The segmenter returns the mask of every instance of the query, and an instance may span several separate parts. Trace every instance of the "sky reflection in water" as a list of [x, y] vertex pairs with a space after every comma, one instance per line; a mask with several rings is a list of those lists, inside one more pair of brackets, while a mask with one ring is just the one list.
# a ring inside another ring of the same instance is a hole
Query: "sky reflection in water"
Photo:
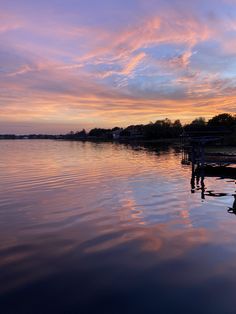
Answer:
[[234, 203], [235, 182], [229, 179], [205, 178], [206, 190], [227, 194], [221, 197], [214, 197], [207, 193], [205, 200], [201, 200], [201, 191], [197, 189], [191, 194], [191, 167], [181, 165], [181, 154], [176, 150], [170, 148], [153, 150], [146, 148], [106, 143], [105, 144], [43, 141], [1, 141], [0, 146], [1, 150], [0, 165], [1, 188], [0, 194], [0, 303], [4, 313], [179, 313], [234, 313], [236, 302], [234, 297], [236, 285], [236, 216], [229, 214], [227, 210]]

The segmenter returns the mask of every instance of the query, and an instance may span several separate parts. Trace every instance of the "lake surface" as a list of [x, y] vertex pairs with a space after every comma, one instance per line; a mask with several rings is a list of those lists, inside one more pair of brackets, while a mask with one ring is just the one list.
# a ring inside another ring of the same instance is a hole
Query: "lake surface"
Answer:
[[215, 178], [205, 178], [206, 199], [201, 199], [202, 189], [191, 187], [191, 166], [181, 165], [181, 153], [174, 148], [155, 149], [108, 143], [89, 143], [54, 141], [0, 141], [0, 312], [4, 314], [13, 313], [118, 313], [236, 313], [236, 216], [227, 210], [234, 205], [235, 180]]

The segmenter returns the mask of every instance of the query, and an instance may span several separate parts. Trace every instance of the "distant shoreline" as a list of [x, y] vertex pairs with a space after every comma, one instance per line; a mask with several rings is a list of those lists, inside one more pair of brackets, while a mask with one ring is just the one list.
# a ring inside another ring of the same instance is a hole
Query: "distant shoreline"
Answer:
[[[140, 145], [145, 144], [152, 144], [169, 145], [173, 145], [181, 147], [181, 139], [179, 138], [173, 138], [151, 139], [116, 139], [118, 140], [110, 139], [95, 138], [73, 139], [57, 138], [53, 136], [47, 137], [24, 138], [15, 136], [17, 137], [15, 138], [1, 138], [0, 136], [0, 140], [4, 141], [8, 140], [13, 141], [21, 141], [42, 140], [47, 140], [71, 142], [80, 142], [101, 143], [107, 143], [128, 144], [136, 144]], [[236, 148], [236, 146], [233, 142], [233, 144], [227, 144], [209, 145], [209, 147], [219, 148], [230, 147]]]
[[181, 138], [184, 139], [195, 137], [204, 137], [212, 139], [217, 139], [221, 141], [221, 143], [216, 143], [217, 146], [221, 145], [234, 146], [236, 145], [236, 116], [226, 113], [218, 115], [207, 121], [202, 117], [197, 118], [190, 123], [191, 124], [182, 125], [180, 120], [178, 119], [173, 122], [168, 118], [157, 121], [153, 123], [134, 125], [130, 125], [125, 128], [115, 127], [111, 129], [97, 128], [91, 129], [88, 133], [85, 129], [78, 131], [71, 131], [66, 134], [36, 134], [36, 133], [16, 135], [17, 134], [0, 134], [0, 140], [16, 140], [39, 139], [66, 140], [71, 141], [108, 142], [131, 143], [151, 143], [172, 144], [180, 144]]
[[113, 139], [93, 138], [70, 139], [68, 139], [62, 138], [44, 137], [24, 138], [15, 136], [17, 137], [15, 138], [1, 138], [0, 136], [0, 140], [4, 141], [5, 140], [19, 141], [38, 140], [51, 140], [62, 141], [81, 142], [102, 142], [121, 143], [170, 143], [168, 144], [176, 143], [180, 143], [180, 138], [173, 138], [153, 139], [119, 139], [115, 140]]

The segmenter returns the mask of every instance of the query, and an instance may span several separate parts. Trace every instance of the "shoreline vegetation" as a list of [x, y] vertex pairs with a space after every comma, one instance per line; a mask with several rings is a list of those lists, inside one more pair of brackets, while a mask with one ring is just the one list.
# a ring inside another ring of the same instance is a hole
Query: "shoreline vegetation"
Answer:
[[179, 119], [173, 122], [168, 118], [147, 124], [131, 125], [125, 128], [115, 127], [111, 129], [97, 128], [92, 129], [88, 132], [84, 129], [80, 131], [72, 131], [66, 134], [51, 135], [49, 134], [30, 134], [26, 135], [4, 134], [0, 134], [0, 140], [15, 140], [38, 139], [65, 140], [76, 141], [94, 141], [99, 142], [99, 141], [136, 142], [171, 144], [179, 144], [181, 135], [191, 132], [201, 133], [206, 135], [216, 129], [220, 132], [224, 133], [221, 143], [223, 145], [236, 146], [236, 115], [232, 115], [227, 113], [223, 113], [212, 118], [208, 122], [202, 117], [194, 119], [191, 123], [183, 125]]

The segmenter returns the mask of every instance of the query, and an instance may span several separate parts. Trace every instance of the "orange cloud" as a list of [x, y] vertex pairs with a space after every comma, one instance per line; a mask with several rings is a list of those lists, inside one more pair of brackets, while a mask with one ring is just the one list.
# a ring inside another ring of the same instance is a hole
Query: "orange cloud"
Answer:
[[[222, 75], [222, 69], [208, 69], [201, 65], [201, 59], [205, 58], [204, 51], [198, 46], [214, 40], [220, 43], [222, 50], [232, 53], [235, 45], [223, 41], [224, 29], [221, 25], [227, 25], [226, 32], [235, 31], [235, 23], [221, 21], [206, 23], [196, 14], [190, 11], [177, 12], [172, 9], [163, 8], [126, 25], [120, 24], [115, 31], [103, 26], [63, 24], [59, 18], [45, 19], [45, 25], [37, 25], [29, 15], [24, 19], [12, 15], [8, 22], [6, 16], [0, 23], [0, 30], [4, 51], [0, 49], [0, 59], [2, 63], [0, 75], [1, 90], [0, 97], [0, 119], [7, 121], [57, 121], [79, 122], [81, 126], [89, 124], [102, 126], [115, 124], [126, 125], [132, 123], [144, 123], [168, 116], [173, 119], [179, 117], [186, 121], [202, 114], [208, 117], [223, 111], [234, 111], [236, 92], [234, 78]], [[12, 33], [6, 38], [3, 32], [22, 26], [22, 32], [27, 30], [27, 42]], [[7, 55], [5, 51], [11, 51]]]

